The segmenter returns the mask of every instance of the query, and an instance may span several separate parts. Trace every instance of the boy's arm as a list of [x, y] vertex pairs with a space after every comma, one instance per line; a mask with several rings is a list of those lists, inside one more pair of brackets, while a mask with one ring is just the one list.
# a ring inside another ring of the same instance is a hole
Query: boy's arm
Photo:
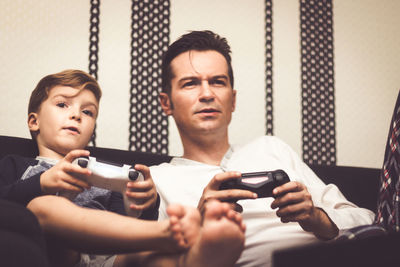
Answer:
[[40, 176], [44, 171], [40, 171], [28, 179], [20, 179], [26, 170], [37, 162], [36, 160], [21, 157], [12, 155], [13, 156], [7, 156], [0, 160], [0, 198], [15, 202], [21, 204], [25, 206], [30, 201], [34, 198], [42, 194], [40, 184]]
[[[117, 213], [121, 215], [126, 215], [123, 198], [120, 192], [113, 192], [111, 193], [110, 202], [107, 210]], [[157, 195], [157, 201], [155, 205], [148, 209], [144, 210], [139, 218], [141, 219], [148, 220], [158, 220], [160, 202], [160, 198], [158, 194]]]

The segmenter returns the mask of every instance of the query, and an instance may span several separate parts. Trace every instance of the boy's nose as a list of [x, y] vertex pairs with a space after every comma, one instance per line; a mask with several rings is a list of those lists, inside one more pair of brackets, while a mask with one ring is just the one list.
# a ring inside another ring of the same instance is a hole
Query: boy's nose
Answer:
[[81, 116], [79, 110], [77, 110], [71, 109], [71, 113], [70, 118], [74, 120], [80, 121], [81, 120]]

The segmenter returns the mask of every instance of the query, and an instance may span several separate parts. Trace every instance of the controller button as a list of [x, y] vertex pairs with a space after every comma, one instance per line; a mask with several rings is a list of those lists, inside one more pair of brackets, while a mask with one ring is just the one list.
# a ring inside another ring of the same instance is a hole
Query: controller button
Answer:
[[138, 178], [139, 174], [137, 171], [131, 170], [130, 170], [128, 175], [130, 180], [134, 181]]
[[78, 159], [78, 165], [83, 168], [86, 168], [88, 164], [88, 161], [85, 159]]

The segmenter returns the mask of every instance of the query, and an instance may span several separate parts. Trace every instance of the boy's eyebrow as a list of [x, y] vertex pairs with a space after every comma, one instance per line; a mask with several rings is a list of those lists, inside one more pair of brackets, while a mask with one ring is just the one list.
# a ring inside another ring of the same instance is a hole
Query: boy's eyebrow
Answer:
[[[58, 97], [67, 98], [65, 99], [70, 99], [76, 96], [78, 94], [71, 95], [67, 95], [62, 93], [58, 93], [60, 94], [57, 94], [53, 96], [52, 95], [52, 99], [54, 99]], [[84, 104], [85, 106], [89, 106], [91, 105], [95, 107], [96, 109], [97, 112], [99, 108], [98, 107], [98, 103], [95, 103], [90, 101], [86, 101]]]

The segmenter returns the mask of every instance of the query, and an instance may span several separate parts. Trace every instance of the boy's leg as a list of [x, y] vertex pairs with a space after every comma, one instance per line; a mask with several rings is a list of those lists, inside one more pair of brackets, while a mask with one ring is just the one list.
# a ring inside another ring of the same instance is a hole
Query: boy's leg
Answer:
[[212, 267], [227, 266], [233, 266], [243, 251], [245, 238], [244, 235], [245, 228], [240, 215], [231, 209], [228, 204], [215, 201], [212, 201], [207, 204], [203, 217], [203, 223], [198, 236], [194, 243], [186, 255], [180, 259], [181, 261], [181, 266], [201, 267], [202, 266]]
[[136, 266], [157, 267], [173, 267], [177, 266], [184, 267], [208, 267], [233, 266], [241, 254], [244, 246], [244, 235], [245, 227], [242, 221], [241, 216], [231, 209], [228, 204], [214, 201], [207, 203], [202, 220], [197, 208], [187, 208], [177, 205], [168, 208], [168, 213], [171, 218], [176, 217], [180, 224], [187, 240], [191, 247], [187, 251], [180, 253], [170, 254], [155, 252], [148, 252], [125, 255], [119, 255], [114, 263], [114, 267]]
[[180, 236], [175, 234], [171, 228], [168, 220], [160, 222], [154, 221], [145, 221], [101, 210], [88, 209], [77, 206], [70, 201], [64, 198], [55, 196], [43, 196], [33, 199], [27, 206], [37, 217], [46, 235], [50, 236], [54, 239], [61, 240], [66, 247], [83, 252], [97, 254], [115, 254], [139, 251], [152, 250], [171, 251], [175, 252], [183, 248], [178, 244], [183, 244], [182, 240], [175, 240]]
[[45, 241], [42, 231], [36, 218], [31, 212], [21, 205], [8, 201], [0, 200], [0, 212], [1, 216], [0, 223], [0, 253], [2, 265], [7, 266], [48, 266]]

